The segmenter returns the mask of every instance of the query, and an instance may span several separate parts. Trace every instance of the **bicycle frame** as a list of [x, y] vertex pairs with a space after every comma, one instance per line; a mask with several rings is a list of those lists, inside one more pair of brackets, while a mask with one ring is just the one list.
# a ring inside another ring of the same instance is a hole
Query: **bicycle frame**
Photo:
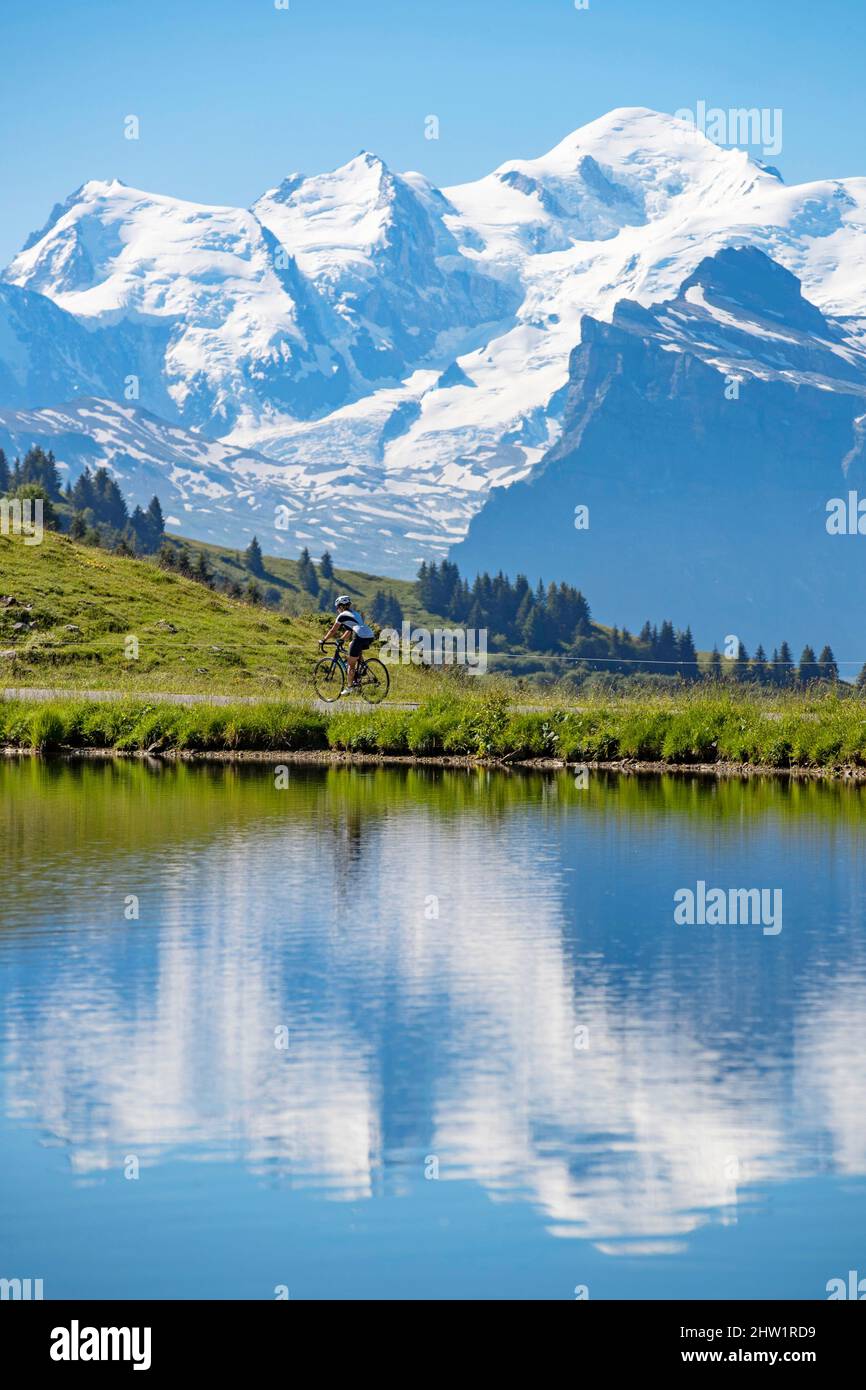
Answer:
[[[330, 642], [322, 642], [322, 649], [331, 645], [335, 648], [332, 660], [332, 668], [337, 665], [342, 673], [344, 686], [348, 670], [344, 641], [335, 639]], [[355, 678], [356, 682], [366, 669], [366, 662], [362, 653], [357, 659], [355, 671]]]

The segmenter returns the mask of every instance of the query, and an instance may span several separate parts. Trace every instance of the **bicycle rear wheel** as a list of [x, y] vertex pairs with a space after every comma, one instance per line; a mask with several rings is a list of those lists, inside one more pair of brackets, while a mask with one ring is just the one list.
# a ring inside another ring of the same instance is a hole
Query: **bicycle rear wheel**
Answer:
[[390, 687], [390, 679], [387, 667], [379, 660], [374, 658], [365, 663], [365, 669], [360, 679], [360, 695], [367, 703], [378, 704], [386, 698]]
[[318, 698], [324, 702], [331, 703], [339, 699], [345, 684], [345, 670], [339, 661], [333, 658], [324, 658], [316, 664], [313, 674], [313, 682]]

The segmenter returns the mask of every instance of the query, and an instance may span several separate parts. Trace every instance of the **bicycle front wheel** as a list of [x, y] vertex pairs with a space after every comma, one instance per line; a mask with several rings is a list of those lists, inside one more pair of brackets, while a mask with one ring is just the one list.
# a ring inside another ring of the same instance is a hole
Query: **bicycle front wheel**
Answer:
[[390, 679], [388, 670], [384, 663], [375, 658], [366, 662], [365, 670], [360, 682], [360, 694], [367, 703], [378, 704], [386, 698], [390, 687]]
[[344, 687], [345, 677], [345, 670], [339, 661], [333, 658], [326, 658], [319, 661], [314, 669], [313, 682], [318, 698], [324, 702], [331, 703], [339, 699]]

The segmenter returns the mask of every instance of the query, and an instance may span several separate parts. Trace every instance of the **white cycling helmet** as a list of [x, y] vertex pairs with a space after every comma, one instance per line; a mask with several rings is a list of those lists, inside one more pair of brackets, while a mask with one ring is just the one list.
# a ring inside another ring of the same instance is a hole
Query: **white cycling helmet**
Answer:
[[349, 596], [342, 595], [335, 600], [334, 608], [338, 610], [344, 607], [351, 607], [351, 601]]

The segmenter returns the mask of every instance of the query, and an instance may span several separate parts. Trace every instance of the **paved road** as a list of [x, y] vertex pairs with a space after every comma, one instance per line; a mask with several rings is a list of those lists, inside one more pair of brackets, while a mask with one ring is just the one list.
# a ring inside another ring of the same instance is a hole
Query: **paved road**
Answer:
[[[190, 706], [201, 704], [221, 706], [236, 705], [252, 705], [279, 702], [313, 707], [324, 712], [332, 712], [337, 709], [366, 710], [372, 708], [364, 701], [346, 699], [329, 704], [318, 700], [282, 699], [278, 696], [232, 696], [208, 694], [181, 694], [161, 692], [126, 692], [106, 690], [74, 690], [54, 688], [22, 688], [5, 688], [0, 693], [2, 699], [24, 699], [36, 701], [76, 698], [99, 702], [129, 698], [154, 703], [166, 703]], [[417, 703], [387, 701], [388, 709], [410, 711], [418, 708]]]
[[[317, 699], [287, 698], [276, 695], [232, 696], [209, 694], [182, 694], [162, 692], [128, 692], [105, 690], [73, 690], [58, 688], [21, 687], [0, 689], [0, 699], [24, 699], [36, 701], [77, 698], [98, 702], [130, 698], [153, 703], [169, 703], [189, 706], [201, 704], [224, 706], [240, 704], [249, 705], [278, 702], [313, 708], [325, 713], [332, 713], [339, 710], [366, 711], [376, 707], [400, 711], [411, 711], [419, 708], [418, 702], [404, 702], [386, 701], [380, 706], [372, 706], [363, 701], [344, 699], [329, 704]], [[545, 713], [549, 706], [520, 704], [509, 706], [512, 711], [518, 713]]]
[[[98, 702], [129, 698], [155, 703], [167, 703], [185, 705], [205, 704], [223, 706], [236, 704], [249, 705], [279, 702], [314, 708], [324, 713], [332, 713], [339, 710], [367, 711], [374, 707], [361, 700], [340, 700], [330, 704], [317, 700], [306, 700], [298, 698], [280, 700], [280, 696], [231, 696], [208, 694], [180, 694], [161, 692], [128, 692], [97, 690], [71, 690], [55, 688], [33, 688], [5, 688], [0, 693], [0, 698], [44, 701], [77, 697]], [[551, 707], [542, 705], [517, 704], [508, 706], [513, 713], [545, 713]], [[417, 709], [419, 703], [386, 701], [380, 706], [391, 710], [410, 711]], [[765, 718], [776, 720], [781, 717], [778, 711], [768, 710], [763, 712]], [[583, 706], [576, 704], [569, 707], [579, 711]]]

